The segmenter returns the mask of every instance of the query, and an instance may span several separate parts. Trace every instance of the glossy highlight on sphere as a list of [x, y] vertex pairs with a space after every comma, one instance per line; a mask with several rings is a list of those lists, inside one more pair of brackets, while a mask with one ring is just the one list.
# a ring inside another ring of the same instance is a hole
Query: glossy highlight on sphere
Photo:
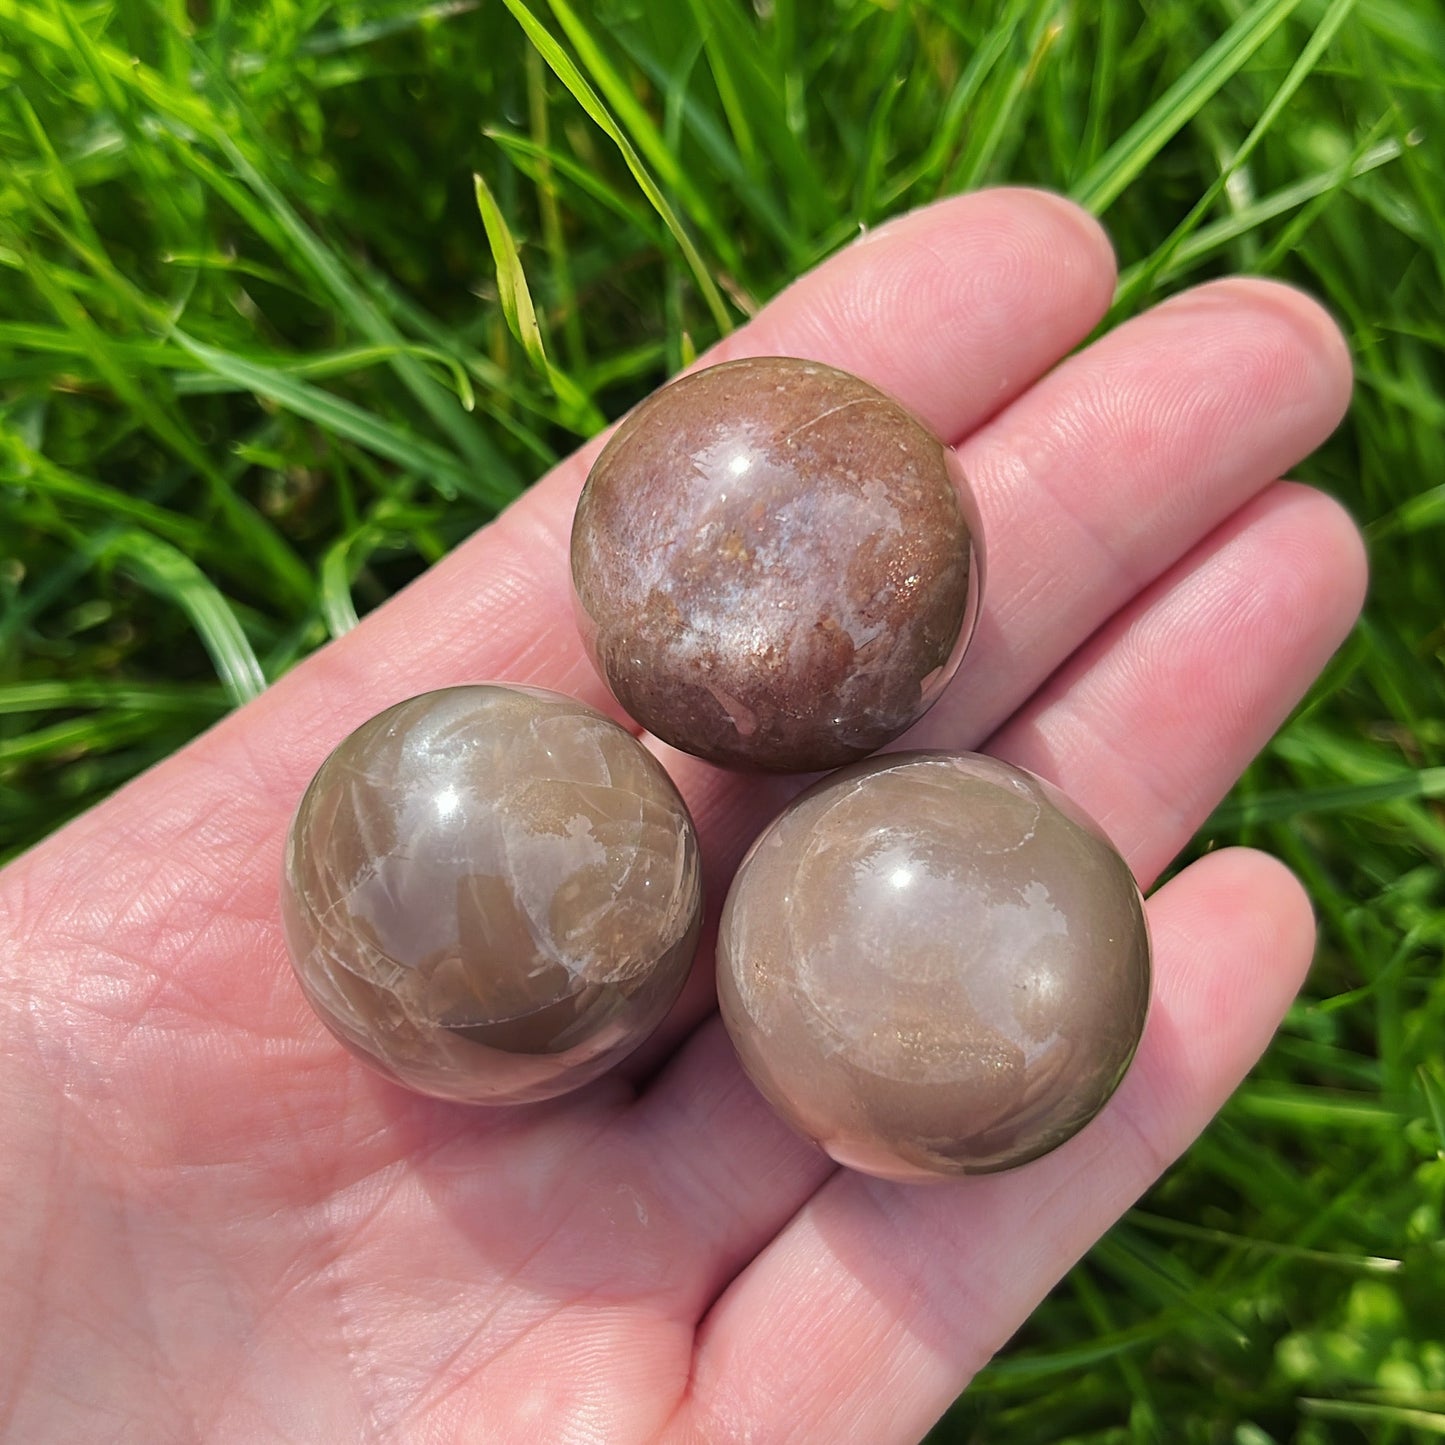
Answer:
[[846, 1166], [895, 1181], [992, 1172], [1023, 1164], [1057, 1147], [1091, 1120], [1118, 1086], [1143, 1032], [1150, 990], [1150, 944], [1140, 893], [1124, 860], [1080, 809], [1050, 785], [1020, 769], [971, 753], [920, 753], [886, 755], [840, 771], [801, 795], [756, 842], [736, 875], [721, 918], [718, 947], [718, 992], [723, 1018], [746, 1070], [780, 1114]]
[[899, 735], [931, 706], [959, 666], [977, 614], [982, 550], [974, 504], [954, 454], [898, 403], [860, 379], [819, 363], [769, 356], [726, 363], [684, 376], [645, 401], [618, 429], [595, 463], [579, 502], [572, 535], [571, 563], [579, 628], [595, 666], [621, 704], [638, 722], [672, 745], [721, 765], [778, 771], [819, 771], [862, 758]]
[[580, 702], [539, 689], [479, 684], [431, 692], [393, 706], [351, 733], [325, 761], [301, 800], [286, 844], [282, 914], [294, 968], [305, 995], [337, 1038], [390, 1078], [421, 1093], [472, 1103], [509, 1103], [555, 1097], [597, 1077], [650, 1034], [682, 989], [696, 948], [703, 900], [696, 835], [685, 806], [658, 761], [626, 730]]

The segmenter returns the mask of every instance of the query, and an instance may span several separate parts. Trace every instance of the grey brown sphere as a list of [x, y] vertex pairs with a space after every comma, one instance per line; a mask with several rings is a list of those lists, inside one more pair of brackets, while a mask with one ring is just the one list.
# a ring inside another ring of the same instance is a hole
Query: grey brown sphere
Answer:
[[467, 1102], [508, 1103], [551, 1097], [595, 1079], [650, 1034], [680, 992], [697, 946], [702, 902], [697, 840], [685, 806], [661, 766], [626, 730], [580, 702], [535, 689], [480, 684], [432, 692], [398, 704], [356, 729], [325, 761], [300, 802], [286, 845], [282, 916], [295, 971], [306, 996], [338, 1038], [385, 1075], [419, 1092]]
[[759, 838], [738, 870], [721, 917], [717, 986], [724, 1021], [750, 1076], [782, 1115], [844, 1165], [895, 1181], [991, 1172], [1027, 1162], [1063, 1143], [1095, 1116], [1121, 1080], [1142, 1035], [1150, 992], [1150, 947], [1141, 896], [1127, 865], [1094, 824], [1056, 789], [1022, 770], [973, 754], [900, 753], [848, 767], [805, 792]]
[[819, 363], [770, 356], [727, 363], [684, 376], [649, 398], [620, 426], [595, 463], [581, 497], [572, 532], [571, 564], [579, 626], [592, 659], [615, 696], [638, 722], [672, 745], [721, 765], [781, 771], [820, 771], [862, 758], [899, 735], [931, 706], [957, 668], [977, 614], [982, 551], [974, 505], [953, 453], [898, 403], [862, 380]]

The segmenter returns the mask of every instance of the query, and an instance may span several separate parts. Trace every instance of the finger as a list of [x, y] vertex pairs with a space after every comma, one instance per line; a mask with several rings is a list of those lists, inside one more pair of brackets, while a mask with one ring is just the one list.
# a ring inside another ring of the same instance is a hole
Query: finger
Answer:
[[[1358, 532], [1335, 503], [1309, 489], [1282, 483], [1247, 506], [1111, 623], [989, 745], [989, 750], [1056, 782], [1101, 822], [1145, 883], [1179, 850], [1316, 675], [1357, 615], [1364, 587], [1364, 559]], [[691, 1262], [699, 1307], [787, 1220], [832, 1169], [828, 1159], [773, 1118], [730, 1056], [721, 1022], [714, 1016], [692, 1037], [633, 1111], [636, 1131], [648, 1138], [675, 1208], [697, 1221], [699, 1246]]]
[[780, 295], [754, 323], [710, 350], [701, 365], [752, 355], [796, 355], [842, 367], [884, 388], [951, 443], [972, 432], [1087, 336], [1104, 314], [1112, 298], [1116, 267], [1108, 237], [1092, 217], [1062, 197], [1032, 189], [998, 188], [956, 198], [887, 222], [826, 263], [827, 290], [807, 275]]
[[[1276, 283], [1232, 280], [1202, 287], [1139, 317], [1074, 356], [965, 442], [959, 453], [978, 495], [988, 556], [988, 578], [977, 636], [959, 674], [934, 709], [896, 747], [972, 747], [1003, 721], [1121, 605], [1175, 562], [1212, 528], [1320, 443], [1338, 423], [1350, 393], [1350, 362], [1338, 330], [1316, 302]], [[790, 779], [741, 779], [655, 745], [698, 817], [706, 819], [705, 861], [716, 902], [752, 837], [802, 784]], [[697, 976], [665, 1025], [627, 1065], [640, 1077], [669, 1053], [712, 1004], [707, 978]]]
[[988, 743], [989, 752], [1047, 777], [1082, 803], [1126, 855], [1141, 881], [1155, 878], [1207, 816], [1246, 764], [1268, 741], [1353, 626], [1363, 603], [1368, 570], [1362, 540], [1354, 522], [1336, 502], [1309, 487], [1280, 482], [1228, 520], [1187, 563], [1091, 639]]
[[918, 1440], [987, 1359], [1006, 1341], [1059, 1278], [1203, 1128], [1262, 1051], [1306, 973], [1315, 937], [1310, 909], [1298, 884], [1279, 863], [1246, 850], [1226, 850], [1192, 866], [1150, 900], [1149, 917], [1156, 948], [1157, 983], [1145, 1039], [1123, 1086], [1100, 1118], [1058, 1151], [1018, 1171], [923, 1188], [892, 1185], [842, 1170], [830, 1179], [775, 1242], [718, 1302], [699, 1333], [686, 1438], [745, 1439], [761, 1429], [772, 1442], [856, 1439], [886, 1443]]
[[1330, 315], [1307, 295], [1269, 280], [1230, 278], [1184, 293], [1105, 338], [1044, 383], [965, 447], [961, 456], [988, 496], [996, 573], [1007, 577], [964, 679], [916, 732], [909, 746], [932, 746], [940, 736], [988, 736], [1101, 623], [1193, 548], [1208, 532], [1317, 448], [1343, 419], [1351, 395], [1352, 369], [1347, 344]]

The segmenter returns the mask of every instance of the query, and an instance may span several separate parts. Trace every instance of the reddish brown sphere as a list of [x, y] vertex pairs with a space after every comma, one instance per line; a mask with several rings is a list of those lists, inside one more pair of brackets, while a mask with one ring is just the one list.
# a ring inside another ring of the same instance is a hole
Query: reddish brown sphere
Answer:
[[1067, 798], [1036, 777], [985, 756], [900, 752], [845, 768], [804, 793], [760, 837], [738, 870], [722, 914], [718, 942], [718, 995], [723, 1018], [746, 1070], [782, 1115], [844, 1165], [896, 1181], [990, 1172], [1027, 1162], [1063, 1143], [1097, 1114], [1119, 1083], [1142, 1035], [1150, 989], [1150, 944], [1140, 893], [1126, 863], [1094, 824]]
[[651, 1032], [684, 986], [698, 939], [702, 901], [698, 847], [688, 810], [657, 760], [626, 730], [581, 702], [537, 689], [480, 684], [439, 690], [398, 704], [359, 727], [326, 759], [302, 798], [287, 840], [282, 914], [295, 971], [306, 996], [335, 1035], [383, 1074], [419, 1092], [465, 1102], [508, 1103], [547, 1098], [579, 1087], [605, 1071]]
[[641, 724], [673, 746], [722, 765], [778, 771], [824, 770], [861, 758], [898, 736], [931, 706], [958, 667], [977, 612], [982, 553], [974, 505], [953, 453], [898, 403], [862, 380], [817, 362], [773, 357], [730, 362], [688, 375], [654, 394], [621, 425], [594, 465], [577, 508], [570, 558], [579, 626], [593, 662], [621, 704]]

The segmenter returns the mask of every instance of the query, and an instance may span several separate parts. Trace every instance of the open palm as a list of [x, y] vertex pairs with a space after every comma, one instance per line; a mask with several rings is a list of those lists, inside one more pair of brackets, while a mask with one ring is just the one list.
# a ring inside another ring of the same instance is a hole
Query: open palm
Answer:
[[[1137, 1064], [1101, 1118], [1054, 1155], [1013, 1173], [919, 1190], [846, 1173], [774, 1119], [739, 1071], [712, 1007], [710, 946], [673, 1015], [621, 1072], [572, 1097], [509, 1110], [467, 1110], [405, 1095], [349, 1058], [302, 1003], [286, 964], [277, 913], [281, 842], [291, 809], [325, 752], [365, 717], [414, 692], [473, 679], [530, 682], [612, 707], [582, 654], [571, 616], [565, 552], [571, 513], [594, 447], [586, 448], [402, 595], [203, 738], [0, 874], [0, 1431], [19, 1441], [915, 1441], [1063, 1272], [1192, 1139], [1263, 1048], [1308, 965], [1314, 929], [1301, 889], [1279, 864], [1239, 849], [1207, 856], [1151, 899], [1157, 987]], [[1058, 782], [1103, 824], [1147, 884], [1183, 844], [1338, 645], [1360, 605], [1364, 568], [1358, 534], [1332, 501], [1276, 478], [1332, 430], [1349, 396], [1349, 364], [1338, 332], [1313, 302], [1273, 284], [1229, 280], [1186, 293], [1057, 364], [1101, 319], [1115, 281], [1109, 245], [1092, 221], [1056, 197], [997, 190], [943, 203], [878, 230], [796, 285], [714, 355], [796, 354], [846, 367], [891, 392], [956, 445], [978, 495], [989, 546], [989, 590], [973, 650], [954, 686], [905, 744], [985, 748]], [[797, 783], [724, 774], [658, 745], [699, 823], [714, 907], [742, 850]]]

